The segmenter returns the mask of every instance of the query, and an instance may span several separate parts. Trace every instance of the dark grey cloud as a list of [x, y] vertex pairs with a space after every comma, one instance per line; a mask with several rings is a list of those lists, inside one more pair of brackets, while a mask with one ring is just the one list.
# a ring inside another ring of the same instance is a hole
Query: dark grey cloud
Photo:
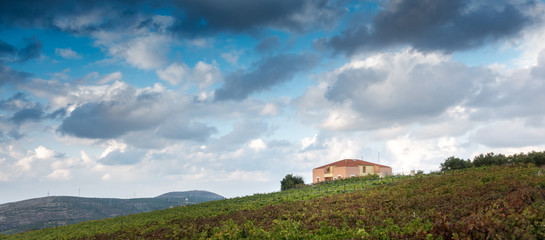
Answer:
[[43, 117], [45, 113], [44, 110], [41, 105], [35, 105], [34, 107], [22, 109], [14, 113], [10, 120], [14, 122], [19, 124], [28, 121], [38, 121]]
[[31, 59], [39, 57], [42, 47], [42, 43], [35, 37], [32, 38], [26, 39], [25, 40], [27, 43], [27, 45], [19, 50], [17, 54], [18, 60], [18, 61], [23, 62], [28, 60]]
[[2, 86], [6, 84], [15, 84], [22, 83], [27, 81], [30, 74], [25, 72], [18, 71], [6, 66], [0, 61], [0, 86]]
[[255, 50], [258, 52], [263, 53], [272, 50], [276, 48], [280, 45], [279, 42], [279, 37], [275, 35], [276, 36], [273, 36], [266, 38], [256, 45]]
[[[143, 6], [144, 1], [119, 0], [115, 1], [80, 1], [60, 0], [42, 1], [38, 0], [20, 1], [1, 0], [0, 3], [0, 27], [13, 27], [53, 29], [71, 32], [81, 34], [86, 34], [96, 30], [109, 29], [131, 25], [136, 21], [139, 21], [136, 15], [137, 9]], [[158, 7], [158, 3], [149, 2], [149, 7]], [[101, 19], [93, 18], [97, 16]]]
[[187, 140], [193, 140], [197, 141], [202, 142], [206, 140], [213, 134], [217, 132], [217, 128], [201, 123], [195, 122], [190, 124], [177, 121], [171, 121], [161, 125], [157, 131], [157, 134], [163, 137], [172, 139]]
[[5, 99], [0, 100], [0, 110], [5, 110], [14, 111], [20, 109], [22, 105], [28, 105], [30, 102], [27, 97], [25, 93], [17, 92], [19, 93], [15, 93], [11, 98]]
[[215, 33], [220, 31], [241, 32], [253, 32], [268, 27], [275, 27], [280, 29], [299, 32], [321, 27], [332, 27], [345, 12], [343, 7], [328, 0], [305, 0], [301, 1], [281, 0], [271, 0], [249, 1], [242, 0], [224, 1], [218, 0], [152, 1], [148, 0], [86, 1], [55, 0], [49, 1], [32, 0], [26, 1], [16, 1], [2, 0], [0, 11], [0, 28], [15, 26], [19, 27], [55, 29], [80, 34], [87, 34], [99, 30], [125, 29], [130, 27], [158, 29], [162, 26], [155, 26], [151, 18], [156, 9], [172, 9], [173, 16], [176, 20], [174, 26], [170, 30], [183, 36], [192, 36]]
[[0, 87], [6, 84], [19, 84], [27, 81], [30, 74], [25, 72], [14, 70], [10, 67], [5, 65], [5, 62], [15, 62], [13, 61], [23, 62], [40, 56], [42, 45], [40, 41], [36, 37], [32, 37], [34, 38], [24, 39], [27, 45], [20, 49], [18, 49], [10, 44], [5, 42], [0, 39]]
[[102, 102], [98, 103], [88, 103], [74, 110], [62, 123], [59, 128], [60, 132], [78, 137], [87, 138], [101, 138], [105, 139], [118, 137], [128, 132], [133, 131], [146, 129], [157, 124], [156, 120], [152, 118], [138, 118], [130, 117], [131, 111], [138, 111], [138, 106], [127, 106], [120, 102]]
[[15, 111], [13, 115], [9, 120], [14, 123], [18, 125], [29, 121], [40, 121], [46, 119], [56, 119], [64, 117], [66, 113], [66, 109], [61, 108], [49, 113], [47, 113], [46, 109], [41, 104], [29, 101], [25, 95], [19, 93], [8, 99], [0, 101], [0, 109], [4, 109], [8, 110]]
[[88, 102], [76, 108], [63, 121], [58, 128], [58, 132], [82, 138], [101, 139], [110, 139], [127, 136], [131, 134], [148, 133], [151, 139], [173, 139], [203, 141], [217, 130], [213, 127], [208, 126], [204, 124], [188, 120], [188, 113], [194, 107], [189, 99], [185, 99], [181, 96], [151, 89], [137, 89], [131, 86], [125, 85], [117, 88], [115, 93], [108, 97], [107, 101]]
[[454, 1], [448, 0], [409, 0], [407, 1], [388, 1], [384, 10], [380, 10], [373, 19], [371, 24], [363, 23], [358, 26], [354, 26], [331, 38], [323, 38], [315, 41], [315, 48], [331, 48], [337, 53], [342, 53], [348, 55], [364, 51], [374, 51], [394, 46], [405, 45], [424, 51], [432, 51], [437, 50], [447, 52], [469, 49], [481, 46], [485, 44], [517, 35], [523, 28], [531, 25], [534, 21], [521, 10], [526, 6], [531, 5], [533, 1], [527, 1], [521, 4], [516, 4], [505, 1], [486, 2], [479, 4], [473, 1], [467, 0]]
[[238, 71], [233, 73], [227, 77], [223, 86], [215, 91], [215, 100], [243, 100], [253, 93], [267, 90], [274, 86], [290, 80], [296, 74], [314, 67], [318, 62], [318, 57], [308, 53], [300, 54], [280, 54], [262, 59], [253, 64], [253, 70], [248, 72]]
[[1, 59], [7, 56], [12, 56], [16, 54], [17, 53], [17, 49], [13, 46], [5, 42], [0, 39], [0, 59]]
[[17, 48], [5, 42], [0, 39], [0, 61], [16, 61], [23, 62], [35, 58], [39, 57], [42, 47], [42, 42], [35, 37], [24, 39], [24, 41], [26, 44], [24, 47], [18, 50]]
[[345, 13], [345, 10], [335, 4], [331, 4], [329, 0], [305, 0], [301, 1], [281, 0], [265, 0], [257, 1], [235, 0], [231, 1], [213, 0], [188, 0], [176, 2], [180, 9], [183, 13], [181, 22], [180, 20], [175, 28], [178, 32], [187, 33], [201, 33], [211, 31], [216, 31], [251, 32], [263, 27], [275, 27], [299, 32], [307, 30], [314, 27], [321, 27], [329, 25], [336, 22], [341, 15]]

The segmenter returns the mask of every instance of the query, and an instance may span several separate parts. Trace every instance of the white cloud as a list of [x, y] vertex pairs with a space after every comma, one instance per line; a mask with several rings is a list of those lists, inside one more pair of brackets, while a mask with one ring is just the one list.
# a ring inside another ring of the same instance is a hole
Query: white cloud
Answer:
[[390, 140], [385, 143], [386, 152], [385, 157], [390, 159], [394, 172], [407, 172], [411, 170], [438, 170], [438, 164], [448, 157], [456, 155], [462, 157], [465, 155], [460, 149], [460, 143], [454, 138], [441, 137], [436, 139], [428, 140], [417, 140], [408, 136], [401, 136], [397, 138]]
[[48, 175], [47, 174], [47, 178], [54, 180], [58, 180], [65, 181], [71, 179], [71, 174], [69, 170], [65, 169], [56, 169]]
[[40, 146], [35, 149], [36, 158], [40, 159], [44, 159], [51, 158], [55, 155], [54, 151], [50, 150], [43, 146]]
[[238, 50], [233, 50], [233, 51], [221, 53], [221, 55], [219, 55], [229, 63], [234, 66], [237, 66], [239, 58], [242, 53], [242, 51]]
[[222, 77], [223, 77], [221, 72], [218, 67], [214, 64], [208, 64], [204, 62], [200, 61], [195, 65], [195, 66], [193, 70], [193, 78], [198, 84], [199, 88], [203, 89], [217, 82], [221, 81]]
[[250, 148], [256, 151], [261, 151], [267, 148], [267, 147], [265, 143], [261, 138], [256, 138], [258, 139], [254, 139], [249, 142], [248, 145]]
[[221, 80], [222, 76], [221, 72], [215, 64], [208, 64], [204, 62], [200, 61], [193, 67], [195, 68], [191, 69], [185, 64], [176, 62], [170, 65], [164, 69], [157, 70], [157, 74], [159, 78], [168, 82], [173, 85], [176, 85], [183, 82], [196, 84], [201, 90]]
[[479, 128], [472, 134], [471, 138], [474, 142], [482, 144], [490, 148], [518, 148], [528, 146], [536, 146], [537, 150], [539, 146], [545, 144], [545, 133], [544, 122], [536, 126], [530, 123], [520, 119], [516, 119], [514, 120], [507, 120], [490, 122], [486, 125]]
[[167, 56], [169, 48], [170, 42], [171, 41], [168, 37], [160, 35], [149, 35], [141, 38], [137, 38], [127, 43], [126, 46], [122, 46], [121, 53], [125, 58], [127, 62], [136, 67], [140, 69], [157, 69], [165, 65], [167, 61]]
[[74, 51], [70, 48], [63, 49], [61, 48], [55, 48], [55, 54], [56, 54], [66, 59], [79, 59], [82, 57], [78, 53]]
[[202, 48], [212, 47], [214, 42], [214, 40], [213, 39], [199, 38], [195, 38], [188, 42], [189, 45], [197, 47]]
[[260, 114], [263, 115], [267, 115], [274, 116], [278, 114], [279, 112], [279, 106], [275, 103], [266, 103], [264, 107]]
[[118, 71], [116, 72], [114, 72], [103, 77], [96, 83], [101, 84], [105, 84], [114, 81], [120, 81], [122, 78], [122, 73]]
[[298, 108], [298, 115], [308, 124], [318, 126], [323, 129], [336, 130], [365, 130], [404, 125], [439, 117], [450, 108], [463, 103], [473, 95], [478, 94], [479, 86], [494, 80], [494, 75], [487, 69], [466, 66], [460, 63], [450, 61], [449, 56], [433, 53], [424, 54], [413, 50], [407, 50], [397, 53], [379, 53], [361, 60], [354, 60], [335, 70], [320, 76], [318, 86], [310, 87], [304, 95], [295, 101]]
[[176, 85], [183, 81], [187, 81], [190, 76], [190, 72], [191, 70], [188, 66], [183, 63], [174, 63], [163, 69], [157, 70], [157, 74], [159, 78], [168, 82], [173, 85]]

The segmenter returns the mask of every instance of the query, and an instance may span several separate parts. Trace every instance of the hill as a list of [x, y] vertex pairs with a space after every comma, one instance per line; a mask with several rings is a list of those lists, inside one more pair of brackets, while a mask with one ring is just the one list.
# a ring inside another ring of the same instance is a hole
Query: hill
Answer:
[[40, 229], [48, 227], [54, 227], [77, 223], [85, 221], [94, 220], [158, 210], [176, 206], [194, 204], [214, 200], [224, 199], [223, 197], [214, 193], [203, 191], [189, 191], [185, 192], [173, 192], [164, 194], [155, 198], [116, 199], [114, 198], [89, 198], [62, 196], [57, 196], [38, 198], [4, 204], [0, 205], [0, 234], [9, 234], [36, 229]]
[[185, 201], [198, 202], [202, 202], [225, 199], [224, 198], [224, 197], [215, 193], [210, 192], [206, 191], [196, 190], [192, 190], [194, 191], [175, 192], [171, 192], [160, 195], [155, 198], [182, 198], [187, 200]]
[[510, 165], [506, 166], [484, 167], [413, 176], [399, 176], [377, 179], [372, 177], [344, 179], [285, 191], [222, 200], [122, 217], [101, 220], [7, 236], [1, 239], [226, 239], [417, 239], [545, 239], [545, 171], [532, 165]]

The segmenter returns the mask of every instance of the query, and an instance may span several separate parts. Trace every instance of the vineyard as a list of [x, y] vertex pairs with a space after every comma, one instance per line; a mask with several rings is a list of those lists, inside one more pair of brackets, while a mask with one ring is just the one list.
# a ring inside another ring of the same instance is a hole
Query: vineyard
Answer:
[[0, 239], [245, 239], [437, 239], [545, 239], [545, 171], [532, 165], [510, 165], [506, 166], [484, 167], [412, 176], [396, 176], [380, 179], [373, 177], [345, 179], [273, 193], [234, 198], [146, 213], [89, 222], [14, 235], [0, 236]]

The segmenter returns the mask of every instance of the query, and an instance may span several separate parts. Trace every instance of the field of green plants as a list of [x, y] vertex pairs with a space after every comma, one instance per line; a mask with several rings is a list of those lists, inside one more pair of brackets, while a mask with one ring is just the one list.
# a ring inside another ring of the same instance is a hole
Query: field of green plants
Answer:
[[259, 194], [152, 212], [83, 223], [62, 227], [0, 237], [0, 239], [245, 239], [437, 239], [545, 239], [545, 170], [531, 165], [509, 165], [475, 168], [412, 176], [398, 176], [379, 179], [374, 177], [345, 179], [301, 188], [266, 194]]

